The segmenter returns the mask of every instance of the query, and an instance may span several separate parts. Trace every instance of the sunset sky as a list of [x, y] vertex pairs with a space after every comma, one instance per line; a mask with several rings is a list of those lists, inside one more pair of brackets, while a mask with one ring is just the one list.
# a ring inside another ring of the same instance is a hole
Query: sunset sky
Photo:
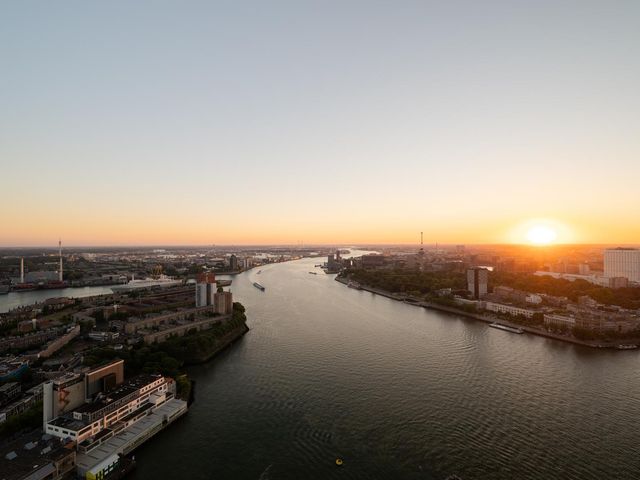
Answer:
[[206, 1], [5, 2], [0, 5], [0, 246], [54, 245], [60, 236], [67, 245], [322, 243], [411, 243], [424, 231], [426, 243], [522, 243], [533, 225], [549, 225], [560, 243], [640, 243], [640, 1], [397, 1], [300, 1], [210, 2]]

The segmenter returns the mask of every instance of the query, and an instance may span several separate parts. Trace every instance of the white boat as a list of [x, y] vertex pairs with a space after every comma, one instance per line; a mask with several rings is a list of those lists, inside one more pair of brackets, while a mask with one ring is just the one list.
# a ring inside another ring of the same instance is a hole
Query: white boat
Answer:
[[164, 275], [162, 275], [157, 278], [133, 279], [126, 284], [111, 287], [111, 290], [115, 293], [124, 293], [139, 290], [158, 288], [165, 288], [182, 285], [184, 281], [173, 279]]
[[516, 327], [512, 327], [493, 322], [489, 325], [490, 327], [506, 331], [512, 333], [521, 334], [525, 333], [523, 329], [521, 328]]
[[631, 350], [638, 349], [638, 345], [632, 344], [621, 344], [616, 346], [616, 349], [621, 350]]

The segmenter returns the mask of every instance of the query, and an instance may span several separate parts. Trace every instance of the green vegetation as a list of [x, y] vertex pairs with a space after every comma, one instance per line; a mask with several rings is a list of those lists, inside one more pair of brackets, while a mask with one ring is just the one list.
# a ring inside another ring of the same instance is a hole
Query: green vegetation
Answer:
[[[184, 365], [206, 361], [226, 344], [226, 335], [246, 325], [245, 309], [241, 304], [236, 302], [233, 306], [232, 318], [226, 322], [217, 324], [207, 330], [199, 331], [195, 329], [188, 331], [186, 335], [181, 337], [171, 337], [167, 341], [150, 345], [139, 345], [130, 350], [116, 351], [110, 348], [97, 348], [90, 351], [84, 358], [84, 364], [90, 366], [98, 365], [113, 359], [118, 358], [125, 360], [125, 373], [127, 377], [141, 373], [159, 373], [176, 378], [177, 382], [179, 395], [184, 398], [188, 397], [189, 389], [185, 392], [184, 388], [190, 388], [190, 384], [186, 375], [181, 375]], [[185, 379], [177, 380], [181, 377]]]
[[177, 386], [177, 392], [179, 396], [185, 400], [189, 400], [190, 395], [192, 386], [189, 377], [185, 374], [176, 376], [175, 378]]
[[204, 266], [200, 265], [191, 264], [188, 266], [187, 273], [189, 275], [193, 275], [197, 274], [202, 273], [205, 271]]
[[605, 305], [616, 305], [631, 309], [640, 308], [640, 288], [636, 287], [613, 289], [592, 284], [583, 280], [570, 281], [546, 276], [501, 272], [493, 272], [490, 276], [490, 282], [493, 286], [504, 285], [520, 290], [536, 293], [543, 293], [555, 296], [566, 297], [575, 302], [581, 296], [588, 296]]
[[22, 413], [11, 417], [0, 425], [0, 437], [5, 437], [25, 429], [32, 429], [42, 425], [43, 407], [42, 402], [38, 402], [30, 408]]
[[11, 332], [17, 328], [18, 321], [16, 320], [8, 320], [0, 325], [0, 335], [2, 336], [10, 334]]
[[436, 290], [445, 288], [460, 289], [466, 289], [466, 279], [464, 273], [456, 272], [424, 272], [396, 269], [398, 270], [376, 270], [354, 269], [345, 272], [345, 276], [357, 282], [370, 287], [384, 290], [393, 293], [400, 293], [418, 296], [425, 295]]
[[469, 313], [480, 313], [477, 308], [473, 305], [460, 304], [455, 301], [452, 296], [436, 297], [438, 296], [430, 296], [426, 299], [432, 303], [454, 308], [458, 310], [463, 311]]

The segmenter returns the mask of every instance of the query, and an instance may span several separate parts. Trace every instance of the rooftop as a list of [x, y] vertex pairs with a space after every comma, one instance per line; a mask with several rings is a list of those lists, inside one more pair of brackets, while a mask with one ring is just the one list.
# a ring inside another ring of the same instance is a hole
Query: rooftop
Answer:
[[78, 468], [80, 472], [85, 472], [107, 459], [112, 455], [126, 451], [140, 439], [143, 438], [156, 429], [161, 425], [165, 417], [171, 417], [181, 410], [186, 408], [186, 402], [176, 399], [172, 399], [150, 414], [96, 448], [87, 453], [78, 454], [77, 461]]
[[118, 401], [137, 391], [141, 388], [163, 377], [162, 375], [156, 374], [141, 374], [126, 381], [112, 390], [99, 396], [94, 402], [85, 404], [76, 409], [75, 411], [81, 413], [93, 413]]
[[79, 431], [87, 425], [85, 421], [74, 419], [72, 415], [69, 413], [58, 417], [48, 422], [48, 424], [68, 430], [75, 431]]
[[29, 474], [41, 470], [47, 471], [52, 469], [51, 463], [73, 453], [73, 450], [65, 448], [65, 443], [56, 438], [49, 435], [43, 435], [38, 429], [10, 442], [0, 445], [0, 477], [4, 480], [15, 480], [24, 478]]

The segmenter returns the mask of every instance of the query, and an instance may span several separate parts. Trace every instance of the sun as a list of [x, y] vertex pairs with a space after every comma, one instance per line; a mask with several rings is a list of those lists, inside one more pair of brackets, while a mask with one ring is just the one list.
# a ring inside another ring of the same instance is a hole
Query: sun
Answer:
[[539, 245], [539, 246], [552, 244], [557, 238], [557, 234], [555, 230], [547, 226], [541, 225], [537, 225], [530, 228], [527, 232], [526, 236], [529, 242], [534, 245]]

